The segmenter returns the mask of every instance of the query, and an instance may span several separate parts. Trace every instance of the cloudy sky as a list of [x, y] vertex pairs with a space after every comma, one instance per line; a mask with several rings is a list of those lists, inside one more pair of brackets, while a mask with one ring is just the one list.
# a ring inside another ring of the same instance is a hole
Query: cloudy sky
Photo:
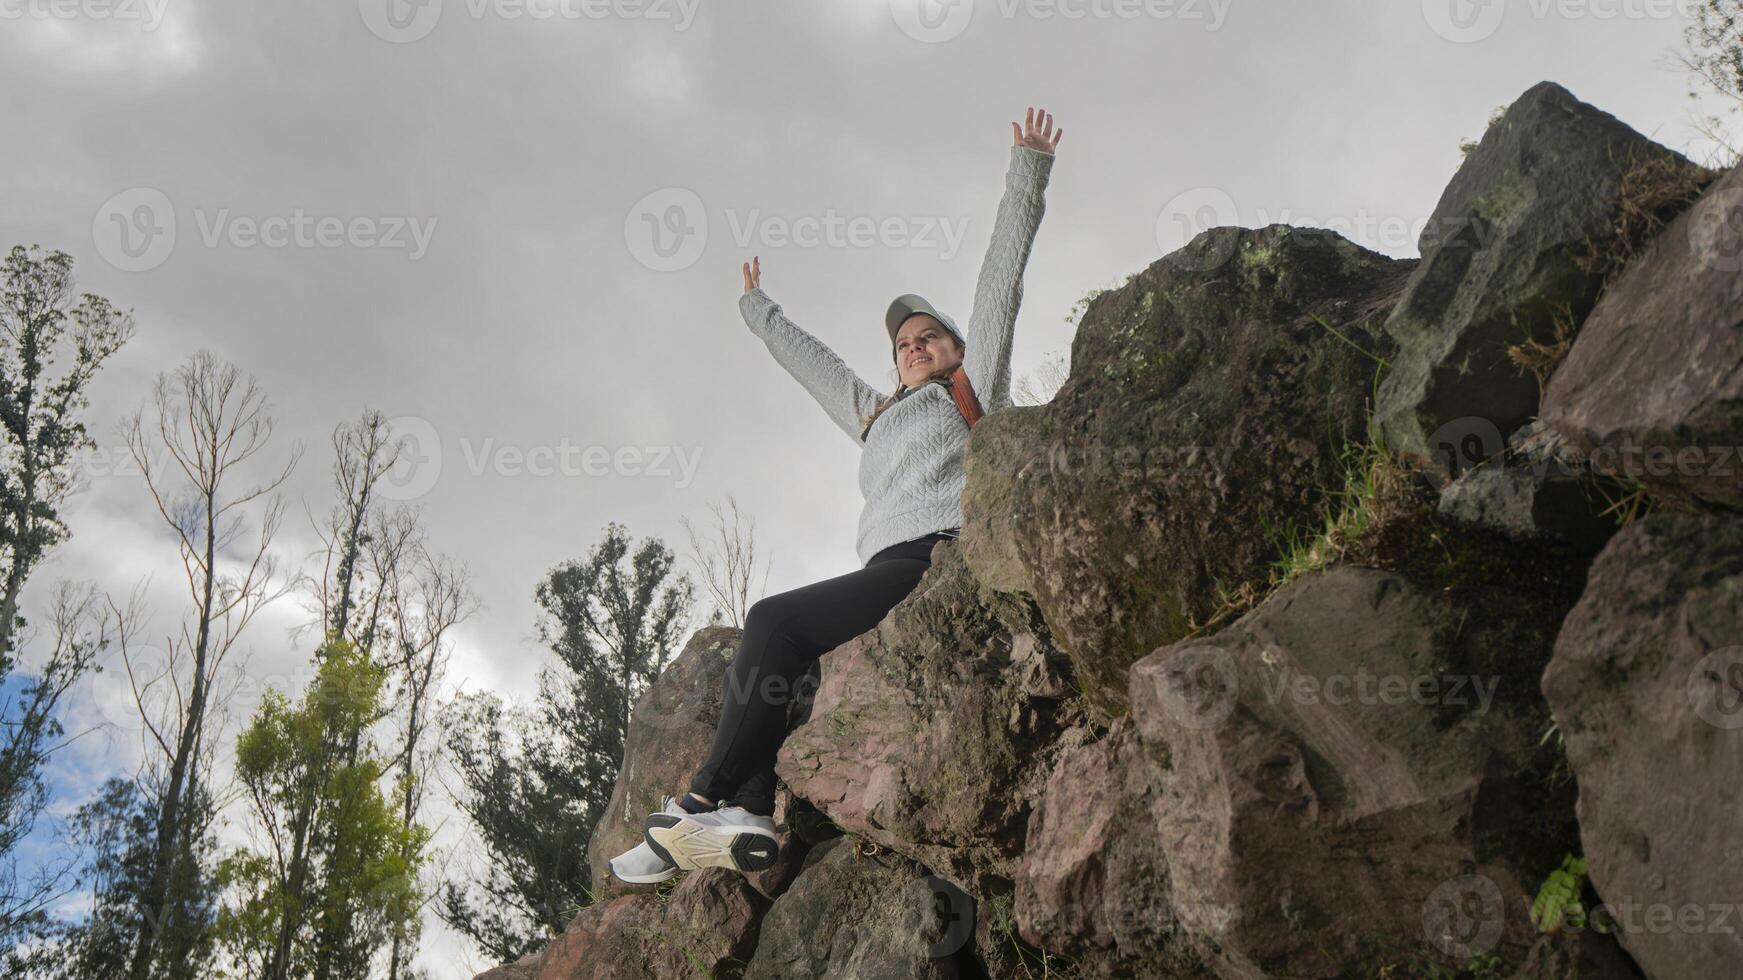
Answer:
[[[81, 285], [134, 312], [138, 332], [93, 385], [91, 485], [65, 512], [74, 535], [35, 580], [26, 611], [39, 609], [52, 578], [88, 579], [119, 596], [144, 582], [160, 634], [180, 615], [175, 552], [115, 428], [146, 396], [153, 378], [203, 347], [254, 375], [278, 423], [264, 458], [284, 460], [301, 444], [277, 550], [293, 565], [317, 546], [307, 516], [328, 507], [331, 429], [377, 407], [420, 447], [419, 464], [394, 475], [397, 497], [422, 504], [433, 547], [466, 562], [483, 608], [460, 629], [449, 684], [524, 700], [546, 655], [532, 637], [534, 583], [557, 561], [584, 556], [610, 520], [684, 550], [680, 517], [706, 522], [708, 504], [736, 495], [772, 560], [771, 593], [856, 569], [857, 453], [737, 317], [741, 261], [761, 254], [765, 290], [877, 387], [894, 387], [881, 313], [894, 295], [915, 290], [965, 317], [1018, 121], [1029, 104], [1047, 107], [1065, 130], [1028, 272], [1013, 364], [1019, 378], [1069, 349], [1072, 305], [1180, 246], [1205, 223], [1329, 225], [1388, 255], [1415, 255], [1415, 234], [1489, 115], [1539, 80], [1552, 79], [1667, 145], [1709, 159], [1675, 55], [1685, 21], [1673, 0], [954, 0], [850, 0], [712, 4], [689, 0], [361, 0], [277, 4], [179, 0], [0, 0], [0, 127], [7, 179], [0, 186], [0, 245], [36, 243], [72, 253]], [[109, 771], [131, 771], [138, 751], [107, 678], [82, 693], [72, 728], [114, 724], [56, 757], [66, 807]], [[286, 634], [308, 614], [289, 598], [268, 609], [244, 635], [252, 677], [302, 680], [309, 651]], [[421, 959], [436, 977], [469, 976], [479, 961], [437, 924]]]

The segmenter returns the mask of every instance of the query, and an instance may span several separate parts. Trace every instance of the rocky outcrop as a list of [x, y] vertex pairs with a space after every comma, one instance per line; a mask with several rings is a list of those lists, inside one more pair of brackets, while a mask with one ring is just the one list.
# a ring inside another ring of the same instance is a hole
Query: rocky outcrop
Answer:
[[1596, 560], [1586, 592], [1568, 617], [1541, 686], [1555, 713], [1580, 790], [1577, 813], [1589, 872], [1622, 944], [1654, 980], [1743, 976], [1743, 924], [1738, 892], [1743, 888], [1743, 561], [1743, 517], [1664, 514], [1641, 519], [1618, 534]]
[[973, 572], [992, 588], [1032, 596], [1072, 661], [1092, 706], [1108, 717], [1125, 711], [1126, 673], [1132, 662], [1212, 616], [1224, 590], [1264, 576], [1282, 528], [1313, 524], [1330, 488], [1341, 485], [1340, 453], [1347, 442], [1363, 439], [1377, 362], [1388, 350], [1377, 328], [1411, 265], [1367, 251], [1328, 231], [1275, 226], [1258, 230], [1215, 228], [1089, 304], [1072, 345], [1072, 375], [1048, 406], [999, 412], [976, 427], [968, 459], [962, 544]]
[[623, 895], [584, 908], [544, 953], [539, 962], [537, 980], [644, 980], [649, 977], [737, 976], [757, 945], [758, 927], [769, 903], [736, 872], [711, 868], [685, 875], [668, 895], [648, 894]]
[[1386, 327], [1401, 347], [1380, 391], [1379, 416], [1388, 443], [1395, 449], [1434, 459], [1451, 475], [1500, 452], [1507, 437], [1537, 414], [1539, 383], [1510, 360], [1507, 346], [1554, 338], [1558, 317], [1573, 327], [1590, 311], [1604, 283], [1603, 256], [1616, 247], [1626, 205], [1622, 189], [1629, 170], [1660, 160], [1693, 170], [1694, 165], [1547, 81], [1524, 93], [1487, 132], [1446, 189], [1421, 237], [1422, 261]]
[[948, 885], [931, 878], [916, 864], [890, 852], [861, 854], [857, 841], [840, 837], [819, 846], [791, 887], [775, 902], [763, 922], [762, 937], [744, 975], [747, 980], [786, 980], [799, 977], [841, 980], [952, 980], [962, 975], [958, 960], [965, 958], [974, 925], [967, 915], [948, 917], [940, 913], [962, 903], [951, 900]]
[[1633, 479], [1662, 493], [1743, 511], [1743, 271], [1743, 168], [1733, 170], [1652, 242], [1646, 253], [1619, 277], [1581, 329], [1564, 362], [1550, 380], [1543, 406], [1543, 418], [1604, 471]]
[[1117, 719], [1104, 739], [1068, 748], [1053, 768], [1044, 797], [1035, 810], [1015, 885], [1015, 922], [1023, 941], [1069, 959], [1084, 976], [1183, 979], [1215, 976], [1198, 958], [1182, 925], [1169, 872], [1166, 841], [1151, 829], [1158, 826], [1159, 789], [1167, 778], [1166, 760], [1144, 749], [1129, 733], [1130, 715]]
[[984, 900], [1006, 892], [1023, 846], [1029, 809], [1040, 794], [1060, 736], [1082, 720], [1066, 657], [1055, 649], [1045, 624], [1031, 604], [987, 590], [971, 575], [955, 542], [935, 546], [931, 566], [916, 589], [876, 628], [827, 655], [808, 721], [789, 736], [778, 755], [777, 772], [793, 791], [822, 809], [842, 828], [912, 857]]
[[1504, 454], [1478, 463], [1441, 489], [1438, 507], [1441, 515], [1454, 523], [1489, 529], [1522, 541], [1543, 541], [1565, 546], [1587, 555], [1595, 554], [1615, 531], [1619, 521], [1609, 514], [1615, 501], [1627, 496], [1625, 489], [1596, 473], [1569, 448], [1557, 433], [1536, 421], [1514, 433]]
[[[1572, 842], [1571, 801], [1547, 785], [1555, 759], [1538, 745], [1549, 715], [1535, 687], [1561, 614], [1577, 594], [1578, 578], [1497, 540], [1465, 547], [1448, 563], [1418, 564], [1416, 551], [1437, 528], [1425, 523], [1394, 542], [1401, 571], [1338, 566], [1290, 585], [1215, 637], [1172, 644], [1133, 667], [1131, 725], [1061, 761], [1034, 825], [1019, 884], [1018, 919], [1037, 946], [1107, 950], [1109, 965], [1156, 967], [1191, 950], [1223, 977], [1331, 977], [1421, 966], [1389, 958], [1388, 950], [1433, 947], [1424, 925], [1443, 901], [1479, 889], [1496, 918], [1467, 939], [1489, 953], [1508, 943], [1522, 957], [1533, 931], [1523, 912], [1537, 883]], [[1491, 572], [1506, 566], [1522, 573], [1518, 582], [1497, 581]], [[1060, 918], [1062, 906], [1096, 913], [1080, 919]], [[1463, 966], [1449, 947], [1441, 965]]]
[[[1598, 450], [1633, 435], [1739, 445], [1738, 281], [1712, 272], [1736, 255], [1735, 173], [1642, 251], [1643, 235], [1688, 201], [1636, 196], [1641, 166], [1679, 182], [1688, 163], [1551, 85], [1535, 87], [1494, 126], [1442, 198], [1421, 264], [1393, 262], [1323, 231], [1215, 229], [1090, 303], [1073, 349], [1073, 375], [1050, 404], [988, 415], [970, 441], [963, 538], [937, 546], [921, 584], [876, 627], [823, 656], [818, 688], [778, 755], [782, 863], [748, 879], [712, 868], [655, 888], [608, 885], [549, 950], [496, 971], [505, 980], [614, 976], [821, 977], [1505, 977], [1517, 979], [1681, 980], [1743, 973], [1735, 931], [1700, 929], [1736, 907], [1727, 890], [1743, 877], [1737, 774], [1743, 771], [1743, 519], [1724, 485], [1607, 468]], [[636, 843], [644, 814], [682, 788], [709, 744], [736, 630], [702, 630], [633, 712], [621, 779], [589, 854], [602, 885], [605, 858]], [[1538, 422], [1535, 379], [1513, 366], [1507, 345], [1575, 337]], [[1549, 896], [1604, 909], [1621, 936], [1527, 910]], [[1387, 445], [1372, 445], [1376, 372]], [[1615, 530], [1643, 505], [1659, 512]]]

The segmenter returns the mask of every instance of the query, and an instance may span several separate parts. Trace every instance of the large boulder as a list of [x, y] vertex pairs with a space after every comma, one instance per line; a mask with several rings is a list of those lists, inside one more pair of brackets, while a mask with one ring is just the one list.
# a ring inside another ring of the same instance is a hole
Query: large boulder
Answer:
[[916, 588], [873, 630], [826, 654], [808, 720], [789, 735], [778, 754], [777, 771], [794, 792], [825, 812], [835, 824], [919, 861], [983, 901], [1010, 890], [1010, 879], [1022, 851], [1030, 806], [1040, 795], [1061, 735], [1081, 720], [1067, 659], [1055, 646], [1033, 604], [987, 591], [970, 573], [955, 543], [936, 546], [931, 565]]
[[1579, 788], [1578, 817], [1591, 879], [1623, 945], [1654, 980], [1743, 976], [1743, 922], [1738, 922], [1743, 871], [1743, 518], [1666, 513], [1643, 518], [1619, 532], [1597, 559], [1584, 595], [1566, 620], [1541, 686], [1554, 711]]
[[1525, 912], [1540, 880], [1577, 846], [1569, 788], [1552, 779], [1558, 756], [1542, 739], [1550, 718], [1537, 686], [1558, 622], [1580, 592], [1580, 569], [1549, 552], [1478, 531], [1455, 532], [1422, 506], [1375, 530], [1359, 554], [1370, 567], [1342, 564], [1301, 577], [1215, 636], [1170, 644], [1132, 668], [1129, 724], [1060, 761], [1034, 821], [1017, 882], [1018, 918], [1032, 943], [1080, 952], [1107, 973], [1188, 977], [1195, 958], [1222, 977], [1415, 975], [1469, 966], [1478, 953], [1522, 962], [1535, 934]]
[[1600, 468], [1641, 482], [1665, 494], [1743, 510], [1743, 255], [1743, 167], [1729, 173], [1651, 243], [1649, 249], [1620, 276], [1584, 324], [1565, 361], [1549, 381], [1542, 416]]
[[647, 893], [623, 895], [584, 908], [545, 951], [539, 963], [536, 980], [644, 980], [649, 977], [720, 976], [738, 975], [756, 947], [760, 921], [771, 904], [736, 871], [712, 868], [686, 873], [668, 895]]
[[[1559, 318], [1566, 329], [1579, 323], [1593, 307], [1605, 280], [1604, 256], [1624, 247], [1625, 179], [1638, 167], [1699, 168], [1554, 84], [1545, 81], [1526, 92], [1492, 125], [1446, 189], [1420, 239], [1422, 261], [1386, 327], [1401, 347], [1380, 389], [1380, 419], [1388, 444], [1397, 450], [1437, 459], [1450, 474], [1501, 451], [1506, 437], [1535, 416], [1539, 399], [1539, 382], [1509, 359], [1508, 346], [1553, 340]], [[1473, 448], [1466, 444], [1483, 432], [1493, 433]]]
[[1212, 975], [1193, 951], [1175, 908], [1178, 898], [1170, 883], [1166, 843], [1157, 832], [1159, 791], [1166, 777], [1165, 765], [1129, 735], [1130, 715], [1116, 719], [1104, 738], [1069, 747], [1055, 764], [1046, 792], [1030, 822], [1026, 849], [1015, 884], [1015, 920], [1022, 940], [1074, 962], [1080, 975], [1178, 980]]
[[1279, 226], [1255, 230], [1215, 228], [1089, 304], [1073, 342], [1071, 376], [1048, 405], [997, 412], [977, 426], [967, 455], [963, 545], [970, 567], [990, 588], [1033, 596], [1072, 662], [1092, 705], [1105, 719], [1125, 711], [1127, 668], [1155, 647], [1181, 638], [1218, 611], [1222, 593], [1264, 576], [1285, 530], [1315, 523], [1322, 503], [1344, 482], [1339, 455], [1348, 442], [1363, 440], [1377, 364], [1389, 351], [1378, 327], [1412, 266], [1360, 248], [1332, 232]]
[[940, 915], [952, 903], [940, 901], [939, 884], [914, 863], [890, 852], [862, 854], [856, 841], [838, 837], [817, 847], [788, 891], [775, 901], [764, 919], [755, 954], [744, 973], [745, 980], [787, 980], [794, 977], [821, 980], [952, 980], [961, 974], [960, 964], [969, 954], [969, 923]]

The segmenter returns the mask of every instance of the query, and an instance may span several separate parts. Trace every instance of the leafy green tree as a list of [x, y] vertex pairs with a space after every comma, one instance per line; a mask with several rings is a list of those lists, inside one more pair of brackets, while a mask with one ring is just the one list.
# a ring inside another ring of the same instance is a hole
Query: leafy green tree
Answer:
[[460, 698], [446, 742], [467, 793], [455, 802], [472, 820], [483, 843], [487, 870], [471, 881], [447, 885], [439, 915], [501, 962], [516, 960], [563, 930], [574, 910], [586, 903], [591, 884], [586, 847], [613, 791], [622, 759], [630, 709], [673, 656], [687, 626], [696, 591], [687, 576], [670, 579], [675, 556], [664, 544], [650, 538], [631, 556], [627, 530], [614, 521], [586, 560], [561, 563], [539, 585], [534, 596], [544, 612], [537, 634], [556, 653], [557, 665], [540, 670], [535, 706], [526, 712], [511, 710], [492, 694]]
[[414, 934], [423, 896], [416, 881], [430, 832], [402, 820], [404, 780], [391, 800], [379, 788], [386, 763], [367, 736], [367, 728], [379, 715], [385, 671], [347, 641], [332, 639], [318, 653], [316, 679], [297, 705], [271, 690], [237, 743], [237, 772], [266, 845], [263, 850], [239, 849], [221, 861], [216, 878], [230, 896], [217, 919], [217, 938], [241, 976], [265, 980], [367, 978], [373, 958], [397, 935]]
[[[94, 446], [78, 413], [89, 405], [86, 390], [100, 367], [133, 333], [132, 317], [117, 310], [108, 300], [88, 293], [74, 298], [71, 257], [67, 253], [14, 246], [0, 266], [0, 428], [4, 429], [5, 451], [0, 454], [0, 621], [0, 655], [11, 652], [19, 625], [18, 610], [23, 584], [51, 548], [68, 535], [58, 507], [75, 487], [74, 454]], [[58, 376], [50, 370], [58, 360], [65, 363]]]
[[25, 620], [18, 612], [27, 580], [69, 532], [59, 510], [77, 484], [76, 454], [94, 446], [80, 414], [88, 405], [87, 390], [102, 364], [132, 336], [132, 319], [100, 296], [75, 293], [70, 255], [15, 245], [0, 263], [0, 684], [17, 681], [17, 695], [0, 704], [0, 970], [16, 948], [47, 927], [46, 906], [59, 896], [69, 866], [45, 866], [29, 876], [20, 876], [14, 848], [33, 832], [46, 801], [42, 772], [63, 733], [58, 717], [60, 700], [91, 667], [105, 642], [93, 590], [61, 582], [52, 599], [54, 630], [46, 652], [23, 650]]

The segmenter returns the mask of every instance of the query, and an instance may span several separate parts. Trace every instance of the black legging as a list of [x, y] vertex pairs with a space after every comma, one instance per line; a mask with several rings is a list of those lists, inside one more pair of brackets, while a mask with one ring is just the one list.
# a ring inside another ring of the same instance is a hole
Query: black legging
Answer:
[[805, 685], [822, 654], [873, 628], [888, 612], [915, 588], [929, 565], [933, 544], [956, 536], [957, 528], [889, 546], [875, 554], [862, 569], [759, 600], [749, 608], [739, 648], [723, 679], [723, 706], [711, 750], [689, 787], [691, 792], [714, 801], [727, 799], [755, 814], [772, 815], [774, 807], [775, 763], [777, 752], [788, 731], [788, 704], [796, 693], [807, 710], [810, 698]]

